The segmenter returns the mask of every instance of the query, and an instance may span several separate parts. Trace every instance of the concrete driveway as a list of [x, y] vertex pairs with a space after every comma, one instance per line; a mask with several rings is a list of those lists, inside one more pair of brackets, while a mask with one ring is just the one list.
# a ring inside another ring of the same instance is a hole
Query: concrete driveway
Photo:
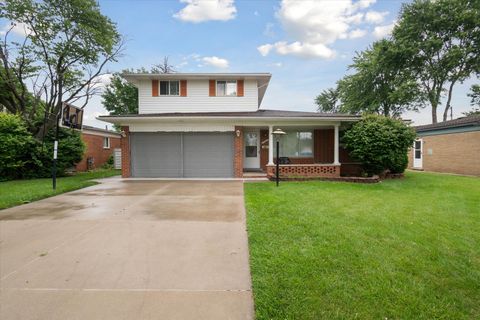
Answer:
[[102, 184], [29, 204], [0, 211], [0, 319], [246, 319], [253, 319], [253, 311], [242, 181], [126, 181], [118, 179], [107, 179]]

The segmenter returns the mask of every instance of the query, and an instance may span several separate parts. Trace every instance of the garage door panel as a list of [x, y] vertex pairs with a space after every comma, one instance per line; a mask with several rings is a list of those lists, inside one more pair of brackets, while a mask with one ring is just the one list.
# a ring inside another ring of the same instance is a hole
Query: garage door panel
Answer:
[[229, 133], [200, 133], [198, 134], [184, 134], [184, 177], [233, 177], [233, 134]]
[[137, 177], [182, 177], [182, 165], [180, 160], [182, 156], [181, 139], [181, 134], [177, 133], [165, 133], [161, 134], [155, 133], [132, 133], [131, 138], [132, 166], [132, 176]]
[[233, 142], [234, 140], [233, 133], [131, 133], [131, 155], [132, 177], [233, 177]]

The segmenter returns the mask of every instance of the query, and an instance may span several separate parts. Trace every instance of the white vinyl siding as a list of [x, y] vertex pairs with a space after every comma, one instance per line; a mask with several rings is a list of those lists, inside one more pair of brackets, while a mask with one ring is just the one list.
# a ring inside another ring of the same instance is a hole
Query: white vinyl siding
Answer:
[[227, 112], [256, 111], [258, 108], [258, 92], [256, 80], [244, 80], [244, 97], [239, 97], [235, 96], [213, 97], [209, 96], [209, 80], [187, 80], [187, 89], [188, 93], [186, 97], [161, 96], [157, 97], [152, 97], [151, 80], [144, 80], [139, 83], [139, 113], [142, 114], [182, 112], [186, 113], [191, 112]]

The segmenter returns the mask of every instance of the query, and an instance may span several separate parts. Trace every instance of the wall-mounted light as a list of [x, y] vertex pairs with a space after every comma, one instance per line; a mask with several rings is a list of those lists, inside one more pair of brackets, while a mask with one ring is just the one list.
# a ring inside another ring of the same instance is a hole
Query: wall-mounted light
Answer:
[[236, 132], [236, 136], [239, 137], [241, 136], [241, 130], [237, 129]]
[[121, 136], [121, 137], [125, 138], [126, 136], [125, 130], [124, 132], [123, 130], [120, 132]]

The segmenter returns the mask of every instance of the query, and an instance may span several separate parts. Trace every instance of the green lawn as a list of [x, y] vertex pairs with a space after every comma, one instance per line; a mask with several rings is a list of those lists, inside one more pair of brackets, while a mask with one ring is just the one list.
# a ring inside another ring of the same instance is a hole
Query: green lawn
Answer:
[[2, 209], [37, 200], [89, 186], [96, 184], [92, 179], [96, 179], [119, 175], [121, 174], [120, 170], [110, 170], [101, 169], [90, 172], [80, 173], [70, 177], [62, 177], [57, 179], [57, 187], [56, 191], [53, 191], [52, 186], [52, 179], [13, 180], [13, 181], [0, 182], [0, 209]]
[[391, 180], [372, 185], [335, 182], [283, 182], [278, 189], [271, 183], [246, 183], [245, 187], [252, 275], [257, 319], [480, 319], [480, 178], [408, 172], [404, 180]]

